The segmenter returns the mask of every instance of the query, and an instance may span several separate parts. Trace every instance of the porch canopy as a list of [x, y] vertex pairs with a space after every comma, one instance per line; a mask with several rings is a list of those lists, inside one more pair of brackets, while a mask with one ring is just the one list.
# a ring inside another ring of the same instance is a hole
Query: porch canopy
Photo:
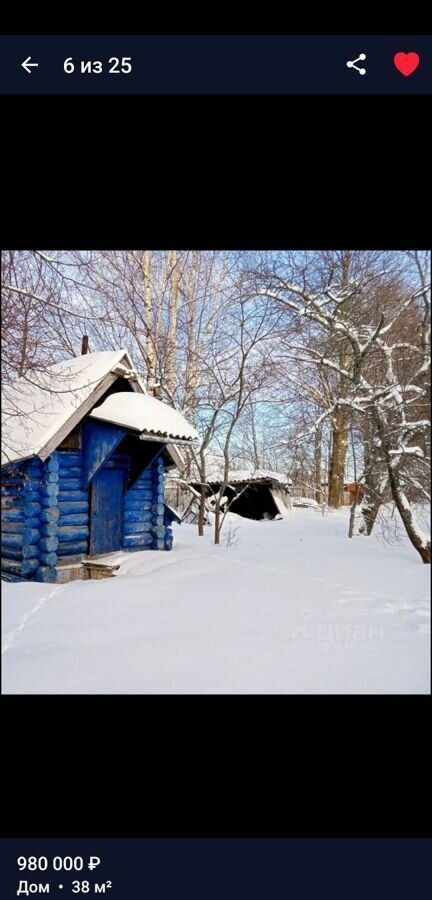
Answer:
[[98, 407], [94, 408], [89, 417], [110, 423], [139, 433], [140, 439], [179, 444], [191, 444], [199, 438], [195, 429], [187, 421], [181, 413], [166, 404], [147, 394], [121, 392], [111, 394]]

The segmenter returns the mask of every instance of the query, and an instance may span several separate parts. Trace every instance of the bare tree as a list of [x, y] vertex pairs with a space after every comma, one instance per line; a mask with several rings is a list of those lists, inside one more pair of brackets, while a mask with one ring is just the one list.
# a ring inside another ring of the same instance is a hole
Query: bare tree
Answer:
[[[396, 288], [393, 271], [387, 285], [391, 288], [392, 304], [388, 306], [389, 322], [377, 308], [374, 314], [369, 303], [368, 319], [365, 323], [364, 304], [374, 292], [373, 282], [380, 284], [387, 271], [375, 271], [356, 280], [351, 278], [349, 285], [326, 286], [317, 293], [312, 293], [304, 284], [283, 282], [260, 290], [261, 294], [285, 305], [298, 316], [319, 325], [332, 341], [340, 338], [349, 349], [349, 353], [325, 355], [312, 347], [304, 347], [302, 352], [308, 357], [315, 357], [320, 366], [336, 372], [342, 392], [337, 394], [331, 406], [316, 420], [315, 429], [329, 416], [338, 416], [339, 410], [345, 407], [351, 416], [354, 411], [371, 417], [377, 432], [380, 450], [385, 461], [390, 489], [410, 540], [424, 562], [430, 562], [430, 544], [417, 525], [414, 513], [405, 491], [401, 470], [408, 457], [424, 460], [424, 450], [415, 442], [429, 427], [428, 420], [411, 413], [423, 405], [427, 391], [423, 376], [430, 371], [430, 282], [426, 274], [429, 257], [425, 256], [421, 271], [420, 286], [406, 283], [403, 294]], [[415, 308], [420, 317], [420, 300], [423, 308], [417, 336], [405, 342], [392, 342], [392, 336], [408, 312]], [[398, 359], [403, 343], [416, 361], [409, 383], [401, 382]], [[378, 353], [382, 366], [370, 361], [373, 353]], [[333, 426], [332, 440], [334, 457], [335, 430]]]

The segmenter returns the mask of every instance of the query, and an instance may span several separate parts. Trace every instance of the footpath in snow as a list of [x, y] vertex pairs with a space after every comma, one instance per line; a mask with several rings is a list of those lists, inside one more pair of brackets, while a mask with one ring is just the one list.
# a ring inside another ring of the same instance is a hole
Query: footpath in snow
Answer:
[[174, 549], [169, 553], [151, 551], [118, 555], [120, 574], [112, 579], [57, 585], [3, 583], [3, 693], [430, 693], [430, 637], [429, 570], [404, 538], [402, 543], [386, 547], [375, 537], [346, 539], [348, 509], [321, 516], [311, 509], [293, 509], [285, 520], [254, 522], [234, 516], [228, 517], [238, 543], [213, 547], [211, 529], [200, 539], [193, 525], [176, 526]]

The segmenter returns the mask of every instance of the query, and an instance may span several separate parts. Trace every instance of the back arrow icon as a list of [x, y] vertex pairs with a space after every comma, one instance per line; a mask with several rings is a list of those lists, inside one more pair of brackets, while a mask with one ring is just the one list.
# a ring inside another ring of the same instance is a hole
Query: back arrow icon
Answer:
[[31, 74], [31, 67], [38, 67], [39, 64], [34, 62], [30, 62], [32, 56], [28, 56], [26, 60], [21, 63], [21, 65], [25, 70], [28, 74]]

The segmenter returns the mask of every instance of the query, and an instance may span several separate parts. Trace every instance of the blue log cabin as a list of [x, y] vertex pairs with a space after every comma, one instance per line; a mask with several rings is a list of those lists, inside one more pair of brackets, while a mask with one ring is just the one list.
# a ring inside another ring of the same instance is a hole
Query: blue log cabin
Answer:
[[2, 578], [12, 581], [62, 582], [89, 576], [89, 562], [121, 550], [170, 550], [172, 546], [172, 521], [175, 514], [164, 504], [164, 480], [167, 470], [183, 462], [182, 447], [193, 444], [197, 437], [196, 431], [179, 412], [146, 393], [127, 352], [122, 350], [115, 352], [97, 352], [62, 361], [46, 370], [17, 380], [4, 388], [2, 439]]

